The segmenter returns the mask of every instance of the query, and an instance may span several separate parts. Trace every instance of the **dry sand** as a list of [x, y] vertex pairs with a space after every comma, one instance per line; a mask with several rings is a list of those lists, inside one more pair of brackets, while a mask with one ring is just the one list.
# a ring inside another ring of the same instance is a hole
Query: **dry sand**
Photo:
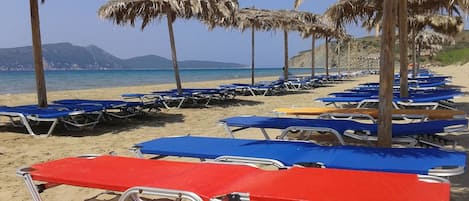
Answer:
[[[379, 79], [377, 75], [365, 76], [331, 86], [280, 96], [261, 96], [251, 97], [241, 96], [236, 98], [240, 101], [208, 108], [187, 108], [176, 110], [168, 110], [164, 109], [161, 113], [124, 121], [110, 122], [97, 126], [94, 130], [76, 131], [68, 131], [60, 127], [54, 132], [54, 136], [46, 138], [33, 138], [25, 133], [24, 129], [15, 129], [5, 126], [0, 126], [0, 182], [0, 200], [32, 200], [21, 178], [15, 176], [15, 171], [19, 167], [55, 159], [92, 153], [99, 154], [107, 154], [112, 151], [120, 155], [133, 156], [128, 150], [134, 144], [140, 142], [164, 136], [192, 134], [225, 137], [226, 135], [223, 128], [217, 124], [219, 119], [237, 115], [272, 115], [271, 110], [277, 107], [319, 107], [323, 105], [313, 101], [314, 98], [321, 97], [331, 92], [341, 91], [363, 82], [375, 82]], [[49, 92], [48, 97], [49, 101], [68, 98], [97, 99], [119, 99], [120, 94], [125, 93], [147, 92], [174, 88], [174, 84], [161, 85], [126, 87], [84, 90]], [[103, 191], [65, 186], [58, 186], [41, 194], [44, 200], [110, 200], [115, 197], [106, 195], [94, 197]], [[464, 67], [456, 66], [434, 68], [436, 72], [452, 76], [454, 85], [463, 86], [462, 90], [466, 92], [469, 78], [469, 65]], [[452, 186], [452, 200], [469, 201], [469, 177], [467, 173], [460, 176], [451, 178]], [[0, 95], [0, 105], [8, 105], [33, 104], [36, 100], [35, 94], [19, 94], [17, 95]], [[248, 83], [249, 79], [240, 79], [236, 80], [228, 80], [192, 83], [183, 83], [183, 87], [215, 87], [219, 85], [235, 82]], [[469, 150], [469, 135], [451, 136], [459, 141], [458, 149]], [[464, 97], [456, 100], [461, 109], [469, 113], [469, 97]], [[262, 138], [261, 134], [257, 129], [240, 133], [242, 137]], [[276, 78], [260, 78], [257, 80], [272, 80]], [[273, 135], [278, 135], [278, 131], [268, 132]], [[250, 133], [249, 137], [246, 133]]]

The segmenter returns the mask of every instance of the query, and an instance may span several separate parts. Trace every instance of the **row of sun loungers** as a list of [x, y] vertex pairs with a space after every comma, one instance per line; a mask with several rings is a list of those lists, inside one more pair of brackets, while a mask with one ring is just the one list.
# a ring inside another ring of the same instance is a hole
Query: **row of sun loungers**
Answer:
[[160, 102], [164, 107], [168, 109], [175, 108], [180, 108], [184, 105], [208, 105], [214, 102], [222, 102], [233, 99], [235, 98], [236, 94], [234, 89], [224, 88], [184, 88], [180, 94], [176, 89], [165, 91], [156, 91], [151, 93], [145, 94], [138, 94], [134, 93], [130, 94], [122, 94], [122, 98], [127, 99], [137, 99], [143, 102], [149, 101], [154, 102]]
[[291, 75], [288, 80], [281, 79], [273, 81], [266, 81], [258, 82], [252, 85], [250, 84], [236, 83], [220, 85], [219, 87], [222, 89], [227, 89], [234, 90], [237, 95], [244, 95], [255, 96], [260, 95], [264, 96], [275, 95], [284, 93], [288, 91], [295, 91], [305, 89], [309, 89], [319, 87], [325, 84], [341, 81], [347, 78], [351, 77], [360, 76], [365, 74], [365, 72], [354, 72], [356, 73], [344, 74], [338, 74], [326, 76], [327, 75], [318, 75], [313, 78], [310, 76], [306, 76], [304, 77]]
[[[399, 89], [400, 88], [398, 78], [395, 82], [393, 102], [393, 106], [397, 109], [412, 108], [416, 108], [435, 109], [439, 108], [450, 109], [455, 109], [454, 104], [452, 100], [463, 95], [459, 89], [444, 88], [449, 81], [447, 76], [435, 76], [414, 78], [412, 81], [413, 85], [409, 85], [410, 88], [409, 93], [409, 97], [405, 98], [400, 98]], [[348, 105], [355, 104], [357, 108], [363, 108], [376, 107], [378, 100], [379, 83], [366, 83], [358, 86], [345, 92], [332, 93], [327, 97], [317, 98], [316, 101], [322, 102], [328, 105], [333, 105], [336, 107], [340, 107], [344, 105]]]
[[[152, 196], [168, 198], [176, 200], [227, 200], [231, 201], [252, 200], [276, 200], [280, 201], [299, 200], [361, 200], [406, 200], [450, 201], [450, 184], [446, 177], [464, 174], [467, 153], [433, 148], [382, 148], [345, 145], [347, 137], [362, 140], [371, 141], [376, 140], [377, 132], [376, 118], [378, 113], [376, 109], [314, 108], [276, 108], [274, 117], [260, 116], [236, 116], [219, 120], [231, 138], [219, 138], [196, 136], [183, 136], [159, 138], [137, 144], [130, 149], [136, 153], [136, 158], [92, 155], [54, 160], [19, 169], [16, 174], [22, 178], [35, 201], [41, 201], [40, 193], [59, 185], [68, 185], [80, 187], [93, 188], [123, 193], [118, 200], [140, 200], [139, 196]], [[392, 112], [395, 119], [418, 120], [415, 122], [395, 122], [392, 126], [394, 141], [413, 147], [419, 141], [418, 136], [443, 133], [467, 131], [468, 121], [464, 112], [453, 110], [396, 110]], [[287, 137], [290, 132], [313, 131], [319, 133], [333, 133], [337, 138], [340, 145], [326, 146], [307, 141], [290, 141]], [[234, 139], [234, 133], [249, 128], [259, 128], [266, 139]], [[166, 157], [186, 157], [200, 159], [202, 162], [176, 162]], [[272, 140], [266, 129], [282, 129], [280, 136]], [[436, 92], [427, 91], [415, 93], [419, 96], [434, 96]], [[370, 118], [371, 123], [358, 122], [354, 118]], [[260, 168], [271, 164], [279, 169], [273, 170], [265, 170]], [[309, 116], [309, 118], [278, 117], [281, 115]]]
[[[136, 199], [140, 195], [155, 195], [177, 199], [200, 200], [340, 200], [449, 200], [449, 181], [443, 178], [461, 174], [465, 171], [466, 154], [461, 152], [416, 148], [381, 148], [346, 146], [322, 146], [309, 142], [272, 140], [234, 139], [188, 136], [155, 139], [137, 144], [133, 148], [139, 158], [131, 158], [115, 156], [100, 156], [94, 155], [66, 158], [37, 164], [17, 170], [17, 175], [23, 178], [34, 199], [40, 201], [40, 192], [59, 185], [67, 185], [123, 192], [119, 200]], [[199, 162], [181, 162], [162, 160], [163, 156], [191, 157], [211, 161]], [[280, 170], [265, 170], [244, 164], [276, 165]], [[158, 160], [144, 159], [144, 155], [157, 156]], [[335, 192], [337, 188], [342, 189], [340, 195]], [[383, 197], [384, 192], [392, 195]], [[349, 192], [346, 196], [343, 191]]]
[[[94, 100], [72, 99], [67, 99], [63, 100], [58, 100], [49, 105], [45, 108], [41, 108], [35, 105], [25, 105], [9, 107], [5, 106], [0, 107], [0, 116], [7, 117], [14, 126], [24, 126], [30, 135], [35, 136], [43, 134], [43, 136], [47, 136], [51, 135], [55, 128], [59, 123], [63, 123], [66, 127], [79, 128], [92, 128], [102, 120], [114, 118], [125, 119], [136, 115], [146, 109], [150, 110], [156, 108], [155, 104], [150, 104], [139, 102], [131, 102], [116, 100]], [[50, 123], [50, 127], [46, 133], [38, 133], [33, 130], [33, 125], [47, 122]]]

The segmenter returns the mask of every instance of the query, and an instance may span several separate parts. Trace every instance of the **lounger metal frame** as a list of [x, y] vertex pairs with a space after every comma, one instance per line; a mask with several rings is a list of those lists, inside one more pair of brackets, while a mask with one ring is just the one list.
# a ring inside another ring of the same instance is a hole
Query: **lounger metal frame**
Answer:
[[[418, 103], [413, 102], [393, 101], [392, 104], [394, 109], [399, 109], [411, 107], [425, 107], [428, 109], [435, 110], [439, 107], [452, 110], [458, 110], [452, 106], [449, 102], [447, 103], [443, 101], [436, 102]], [[368, 108], [364, 105], [368, 104], [373, 103], [379, 103], [379, 100], [375, 99], [366, 99], [361, 101], [357, 104], [356, 108]], [[334, 102], [333, 104], [337, 107], [337, 106]]]
[[[21, 113], [17, 112], [0, 112], [0, 116], [7, 116], [12, 124], [12, 125], [16, 127], [23, 126], [27, 129], [28, 133], [32, 136], [43, 136], [47, 137], [50, 136], [59, 122], [63, 122], [66, 125], [70, 125], [77, 128], [89, 127], [92, 128], [98, 123], [102, 116], [102, 112], [97, 113], [97, 116], [95, 120], [91, 122], [81, 123], [76, 122], [71, 119], [63, 118], [41, 118], [35, 115], [25, 115]], [[39, 133], [35, 133], [31, 125], [31, 121], [38, 122], [52, 122], [47, 132], [48, 133], [43, 134]], [[81, 115], [86, 115], [86, 112], [82, 111], [75, 111], [69, 113], [68, 117], [71, 117]], [[14, 118], [19, 118], [21, 125], [14, 123], [17, 122]]]
[[[128, 201], [129, 199], [135, 201], [141, 201], [138, 195], [144, 195], [159, 196], [177, 199], [179, 200], [204, 201], [200, 196], [193, 192], [173, 189], [157, 188], [153, 187], [139, 186], [134, 187], [130, 188], [123, 192], [118, 201]], [[28, 173], [29, 167], [24, 167], [17, 170], [16, 175], [22, 178], [26, 186], [32, 197], [32, 201], [42, 201], [40, 193], [47, 189], [55, 187], [61, 185], [61, 184], [46, 183], [41, 185], [36, 185], [33, 180], [29, 172]], [[233, 192], [227, 195], [222, 195], [218, 197], [209, 199], [212, 201], [222, 201], [224, 197], [232, 197], [236, 198], [235, 201], [250, 201], [249, 193]], [[100, 155], [93, 154], [80, 156], [78, 157], [88, 158], [92, 158]], [[243, 163], [242, 165], [247, 165]]]
[[[342, 135], [336, 130], [331, 128], [325, 127], [315, 127], [295, 126], [291, 126], [281, 130], [281, 134], [276, 139], [286, 139], [290, 131], [304, 131], [319, 132], [332, 133], [337, 139], [342, 146], [346, 144], [343, 136], [345, 136], [364, 141], [377, 141], [377, 136], [370, 135], [368, 131], [364, 131], [364, 135], [360, 135], [353, 133], [355, 132], [345, 131]], [[405, 143], [409, 146], [416, 146], [418, 142], [417, 140], [411, 137], [396, 137], [392, 138], [393, 142], [401, 143]], [[226, 132], [231, 138], [235, 138], [234, 133], [245, 129], [252, 128], [250, 127], [240, 127], [232, 130], [229, 125], [223, 122], [219, 123], [224, 126]], [[270, 137], [264, 128], [259, 128], [266, 139], [270, 141]]]

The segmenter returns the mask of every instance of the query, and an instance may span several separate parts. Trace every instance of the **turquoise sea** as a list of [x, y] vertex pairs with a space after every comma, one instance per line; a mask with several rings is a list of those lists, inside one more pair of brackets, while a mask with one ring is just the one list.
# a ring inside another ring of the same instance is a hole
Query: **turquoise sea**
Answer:
[[[174, 83], [174, 74], [173, 70], [79, 70], [73, 71], [46, 71], [45, 74], [47, 91], [97, 88], [108, 87], [133, 86], [153, 84]], [[34, 71], [0, 71], [0, 94], [32, 93], [36, 91]], [[181, 69], [180, 74], [182, 82], [206, 81], [213, 80], [219, 80], [239, 78], [248, 78], [252, 75], [250, 68], [238, 68], [236, 69]], [[282, 68], [257, 68], [255, 71], [255, 77], [280, 76], [282, 73]], [[289, 72], [294, 75], [299, 74], [308, 75], [312, 72], [310, 68], [290, 68]], [[316, 72], [321, 73], [325, 70], [317, 68]], [[219, 83], [222, 84], [229, 84], [227, 83]]]

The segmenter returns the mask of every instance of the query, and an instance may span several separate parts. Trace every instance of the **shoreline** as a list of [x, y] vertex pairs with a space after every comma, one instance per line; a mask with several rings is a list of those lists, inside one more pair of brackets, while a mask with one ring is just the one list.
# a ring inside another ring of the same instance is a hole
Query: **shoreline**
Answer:
[[[223, 127], [218, 125], [218, 120], [231, 116], [246, 115], [252, 115], [273, 116], [272, 109], [279, 107], [323, 107], [322, 103], [314, 102], [315, 98], [326, 96], [328, 93], [341, 91], [365, 82], [375, 82], [379, 79], [379, 75], [370, 75], [341, 82], [328, 87], [324, 87], [278, 96], [237, 96], [237, 101], [220, 106], [216, 105], [206, 108], [164, 109], [159, 113], [128, 120], [105, 122], [96, 126], [93, 130], [69, 131], [61, 127], [56, 130], [50, 138], [32, 138], [20, 128], [12, 128], [0, 125], [0, 156], [3, 160], [0, 164], [0, 177], [3, 181], [0, 185], [0, 200], [32, 200], [22, 180], [15, 175], [16, 168], [50, 160], [87, 154], [106, 154], [114, 152], [122, 156], [134, 156], [127, 149], [137, 143], [165, 136], [188, 135], [186, 134], [219, 137], [227, 137]], [[162, 90], [175, 88], [175, 83], [151, 85], [58, 91], [48, 92], [49, 103], [53, 100], [71, 98], [94, 99], [120, 99], [120, 95], [124, 93], [148, 93], [152, 91]], [[103, 191], [84, 188], [78, 188], [66, 186], [60, 186], [41, 193], [43, 200], [102, 201], [109, 201], [114, 199], [104, 196], [94, 197]], [[451, 178], [451, 196], [453, 201], [462, 201], [469, 200], [469, 172], [462, 175]], [[453, 76], [452, 85], [469, 86], [469, 64], [465, 68], [457, 66], [431, 68], [439, 73]], [[36, 93], [0, 95], [0, 105], [9, 105], [34, 104], [36, 100]], [[181, 83], [185, 88], [212, 87], [233, 82], [250, 82], [250, 78]], [[256, 128], [238, 132], [237, 137], [246, 138], [263, 139], [262, 133]], [[469, 151], [469, 135], [451, 136], [450, 137], [458, 141], [458, 150]], [[455, 99], [462, 110], [469, 114], [469, 97]], [[257, 81], [277, 79], [277, 75], [269, 77], [259, 77]], [[276, 130], [267, 130], [273, 139], [280, 132]], [[463, 92], [469, 92], [469, 88], [462, 88]]]
[[[170, 70], [150, 71], [129, 70], [131, 71], [59, 71], [51, 73], [46, 73], [46, 89], [50, 92], [69, 90], [76, 90], [102, 88], [119, 87], [125, 87], [151, 85], [169, 84], [174, 83], [174, 73]], [[208, 70], [200, 69], [194, 70], [190, 69], [180, 75], [183, 83], [201, 82], [210, 81], [217, 81], [243, 79], [251, 78], [250, 69], [222, 69]], [[15, 72], [4, 74], [0, 73], [0, 79], [4, 81], [0, 86], [4, 90], [0, 90], [0, 95], [15, 94], [20, 94], [35, 93], [35, 80], [33, 70], [26, 73], [21, 72], [18, 74]], [[256, 71], [256, 78], [263, 80], [267, 77], [277, 77], [282, 75], [280, 68], [269, 68], [264, 70]], [[293, 74], [298, 75], [304, 75], [309, 76], [311, 69], [303, 68], [298, 68], [299, 70], [293, 69]]]

